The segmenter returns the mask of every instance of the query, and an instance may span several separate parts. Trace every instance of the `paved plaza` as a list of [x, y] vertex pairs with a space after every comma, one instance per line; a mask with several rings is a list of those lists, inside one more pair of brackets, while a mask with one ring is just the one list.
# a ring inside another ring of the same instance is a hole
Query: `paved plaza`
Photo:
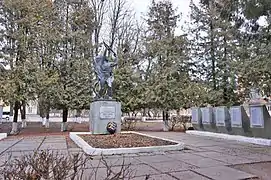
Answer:
[[[221, 180], [258, 179], [271, 180], [271, 148], [255, 145], [213, 138], [203, 137], [174, 132], [143, 132], [143, 133], [156, 136], [184, 142], [186, 145], [186, 149], [182, 151], [174, 151], [146, 154], [148, 153], [125, 155], [124, 160], [125, 164], [129, 164], [135, 175], [135, 180], [142, 180], [146, 179], [146, 174], [149, 179], [157, 180], [161, 179], [170, 180], [178, 179], [185, 180], [206, 180], [210, 179]], [[41, 150], [48, 149], [58, 151], [66, 155], [70, 155], [79, 152], [83, 152], [65, 135], [49, 135], [45, 136], [31, 136], [19, 137], [13, 136], [0, 141], [0, 165], [9, 154], [14, 158], [21, 156], [23, 154], [33, 153], [34, 150]], [[99, 163], [99, 157], [95, 157], [90, 166], [86, 166], [85, 174], [91, 173], [94, 167], [98, 167], [96, 179], [104, 179], [106, 170], [104, 165]], [[117, 170], [120, 168], [124, 157], [115, 155], [116, 156], [109, 156], [105, 158], [108, 164], [112, 165]]]

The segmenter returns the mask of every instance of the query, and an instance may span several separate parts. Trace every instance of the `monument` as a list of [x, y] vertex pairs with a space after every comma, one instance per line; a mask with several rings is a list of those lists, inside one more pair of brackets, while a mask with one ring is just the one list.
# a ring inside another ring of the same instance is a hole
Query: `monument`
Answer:
[[267, 138], [271, 139], [271, 130], [270, 132], [271, 126], [271, 121], [270, 116], [266, 107], [266, 103], [262, 99], [259, 92], [259, 89], [252, 89], [250, 94], [251, 100], [249, 104], [250, 120], [250, 126], [252, 133], [253, 136], [256, 137]]
[[211, 107], [203, 107], [205, 108], [201, 108], [202, 114], [202, 119], [203, 129], [206, 131], [213, 132], [217, 132], [217, 128], [216, 127], [214, 115], [213, 108]]
[[251, 104], [249, 109], [250, 111], [250, 126], [252, 133], [254, 137], [268, 138], [271, 139], [271, 123], [270, 116], [268, 112], [265, 104]]
[[218, 132], [222, 133], [226, 133], [231, 134], [232, 132], [230, 117], [230, 114], [228, 108], [225, 106], [219, 106], [221, 107], [216, 107], [214, 108], [215, 112], [215, 121], [217, 129]]
[[250, 126], [250, 121], [248, 116], [243, 106], [232, 106], [230, 109], [231, 122], [232, 130], [233, 134], [238, 135], [248, 136], [252, 136]]
[[191, 122], [193, 126], [194, 129], [199, 130], [203, 130], [202, 118], [202, 114], [201, 109], [197, 107], [193, 107], [192, 110], [192, 118]]
[[[108, 134], [117, 133], [121, 131], [121, 103], [113, 99], [113, 95], [112, 84], [114, 80], [113, 69], [117, 66], [118, 62], [117, 54], [104, 42], [103, 43], [105, 49], [104, 53], [99, 55], [95, 57], [94, 62], [94, 67], [97, 79], [97, 81], [94, 86], [94, 90], [95, 96], [94, 100], [90, 106], [90, 131], [94, 134]], [[108, 51], [112, 53], [114, 57], [113, 56], [113, 61], [109, 61], [109, 57], [106, 57]]]

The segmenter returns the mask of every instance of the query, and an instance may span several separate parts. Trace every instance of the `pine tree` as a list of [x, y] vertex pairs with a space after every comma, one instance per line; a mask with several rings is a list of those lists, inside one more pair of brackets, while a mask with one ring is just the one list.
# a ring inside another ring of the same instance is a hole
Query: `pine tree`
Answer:
[[25, 0], [27, 1], [17, 0], [13, 1], [7, 0], [3, 0], [1, 8], [1, 27], [3, 27], [1, 37], [3, 44], [1, 51], [1, 54], [4, 60], [11, 68], [6, 72], [6, 77], [3, 81], [4, 87], [3, 99], [9, 103], [14, 105], [14, 109], [13, 128], [11, 133], [17, 133], [18, 112], [21, 107], [22, 120], [25, 120], [25, 107], [28, 100], [35, 99], [35, 88], [36, 58], [36, 53], [34, 53], [37, 47], [36, 41], [35, 41], [37, 34], [36, 30], [39, 29], [39, 21], [41, 12], [48, 5], [47, 1], [39, 1]]
[[92, 71], [91, 70], [92, 57], [91, 50], [91, 37], [93, 29], [92, 18], [92, 11], [85, 0], [75, 4], [70, 4], [64, 1], [60, 0], [54, 2], [58, 10], [58, 21], [60, 25], [58, 31], [61, 32], [61, 37], [59, 41], [56, 45], [58, 48], [57, 57], [57, 62], [56, 64], [57, 68], [58, 80], [54, 90], [53, 107], [63, 110], [63, 121], [62, 130], [66, 130], [66, 124], [68, 116], [68, 109], [75, 109], [79, 110], [88, 107], [91, 100]]
[[207, 86], [209, 96], [205, 96], [206, 97], [205, 103], [216, 105], [228, 105], [235, 104], [238, 100], [237, 94], [234, 92], [236, 75], [235, 72], [234, 63], [237, 59], [239, 43], [237, 39], [239, 33], [238, 29], [239, 27], [235, 20], [238, 18], [235, 1], [228, 1], [220, 2], [212, 0], [202, 1], [197, 7], [191, 0], [191, 16], [192, 24], [190, 30], [190, 57], [195, 65], [194, 72], [195, 77], [199, 82], [204, 81]]
[[186, 56], [186, 39], [182, 36], [175, 36], [174, 32], [180, 17], [174, 8], [172, 2], [168, 1], [161, 1], [157, 2], [153, 1], [152, 2], [149, 8], [147, 19], [147, 31], [145, 39], [145, 48], [146, 50], [145, 55], [148, 62], [147, 70], [145, 76], [145, 86], [147, 87], [144, 93], [146, 103], [149, 108], [158, 108], [163, 110], [164, 114], [163, 118], [166, 124], [169, 117], [168, 112], [169, 110], [178, 109], [185, 104], [184, 99], [184, 93], [185, 86], [189, 81], [189, 75], [188, 62]]

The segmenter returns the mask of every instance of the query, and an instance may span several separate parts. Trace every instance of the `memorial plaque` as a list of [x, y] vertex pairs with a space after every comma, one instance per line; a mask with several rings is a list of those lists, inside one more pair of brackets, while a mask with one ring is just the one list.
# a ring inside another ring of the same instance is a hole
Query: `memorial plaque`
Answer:
[[216, 107], [216, 112], [215, 110], [216, 114], [215, 113], [216, 120], [216, 124], [219, 125], [217, 124], [225, 126], [226, 112], [224, 111], [228, 110], [223, 107]]
[[258, 126], [263, 127], [264, 125], [263, 112], [262, 107], [256, 106], [254, 107], [250, 107], [250, 115], [251, 123], [251, 127]]
[[200, 123], [201, 114], [200, 113], [200, 109], [198, 108], [192, 108], [192, 122], [197, 124]]
[[231, 119], [232, 127], [241, 127], [242, 125], [242, 116], [241, 107], [232, 107], [230, 110]]
[[101, 106], [100, 109], [100, 118], [103, 119], [115, 119], [115, 111], [116, 113], [115, 107], [109, 106]]
[[211, 124], [212, 118], [212, 108], [206, 107], [207, 108], [202, 108], [202, 123], [205, 124]]

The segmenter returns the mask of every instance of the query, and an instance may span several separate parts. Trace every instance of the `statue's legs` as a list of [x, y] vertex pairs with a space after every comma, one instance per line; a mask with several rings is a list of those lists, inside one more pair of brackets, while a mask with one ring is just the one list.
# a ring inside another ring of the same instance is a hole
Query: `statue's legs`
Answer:
[[98, 80], [94, 85], [94, 89], [93, 90], [95, 94], [95, 98], [100, 98], [100, 93], [99, 95], [100, 89], [100, 81]]
[[108, 90], [107, 94], [110, 99], [112, 99], [112, 87], [109, 87]]
[[107, 94], [110, 99], [112, 99], [113, 94], [112, 85], [114, 79], [113, 76], [110, 76], [107, 80], [108, 87], [108, 91]]
[[100, 81], [100, 87], [99, 96], [102, 97], [103, 97], [103, 94], [105, 86], [105, 82], [106, 82], [103, 76], [102, 78], [101, 76]]

